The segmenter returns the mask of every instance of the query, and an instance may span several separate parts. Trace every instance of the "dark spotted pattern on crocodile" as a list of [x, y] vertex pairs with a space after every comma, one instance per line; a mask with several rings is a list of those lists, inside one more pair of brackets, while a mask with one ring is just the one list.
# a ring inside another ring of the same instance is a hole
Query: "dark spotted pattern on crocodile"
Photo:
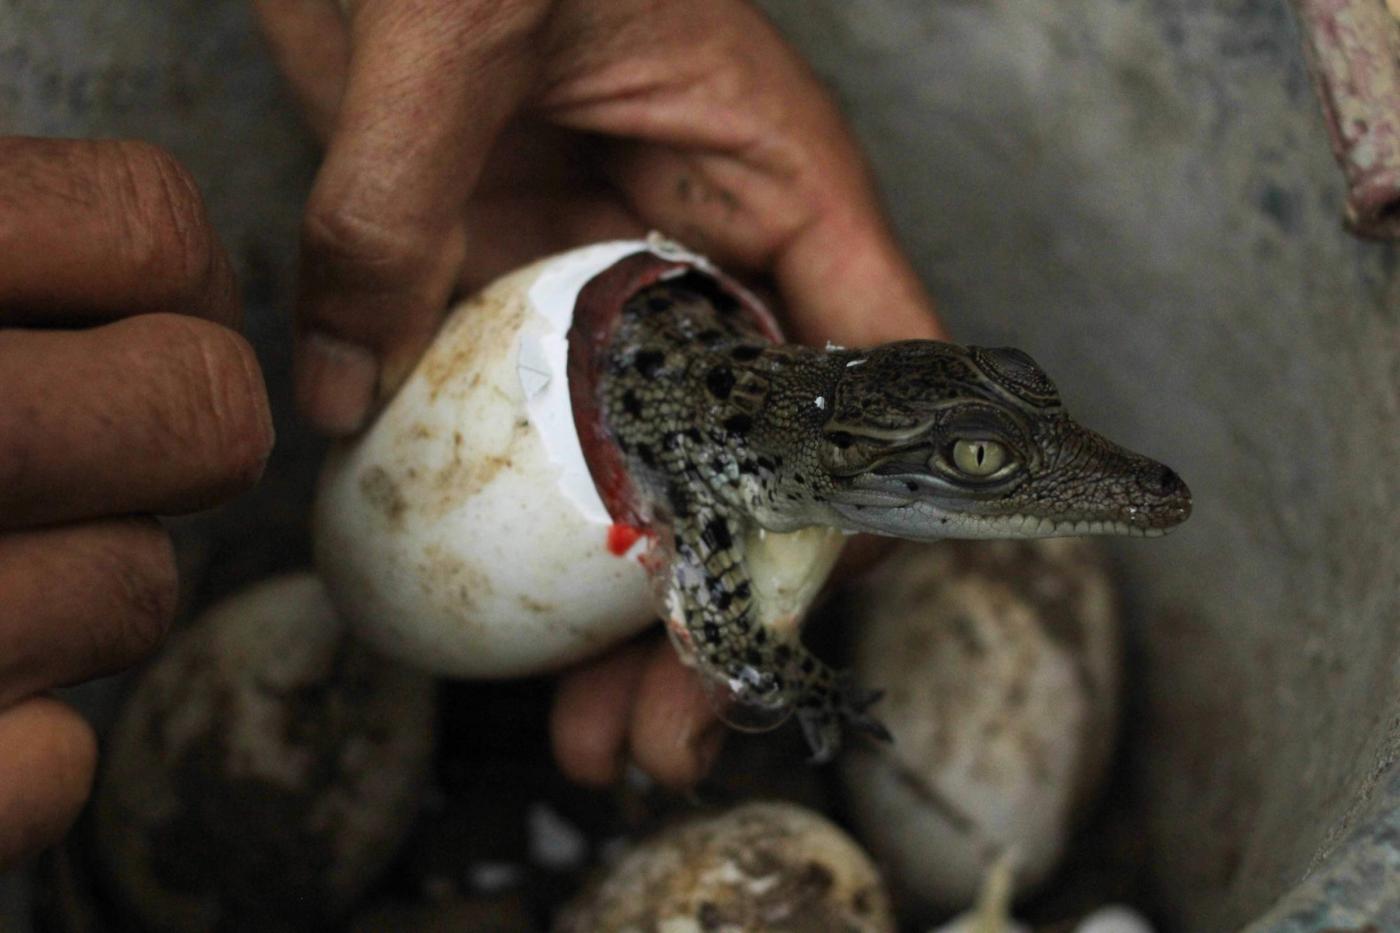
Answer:
[[817, 760], [829, 759], [839, 746], [842, 723], [887, 738], [885, 731], [866, 711], [878, 695], [860, 688], [806, 651], [793, 628], [766, 626], [746, 565], [746, 547], [756, 529], [782, 533], [816, 525], [922, 539], [949, 537], [1027, 537], [1092, 533], [1156, 535], [1185, 519], [1191, 502], [1185, 485], [1167, 468], [1112, 444], [1069, 419], [1049, 378], [1028, 356], [1018, 350], [971, 348], [931, 341], [906, 341], [863, 350], [773, 344], [753, 328], [712, 278], [693, 272], [643, 289], [626, 302], [597, 387], [604, 424], [626, 457], [631, 480], [653, 525], [670, 532], [669, 597], [696, 663], [747, 707], [777, 711], [794, 708]]

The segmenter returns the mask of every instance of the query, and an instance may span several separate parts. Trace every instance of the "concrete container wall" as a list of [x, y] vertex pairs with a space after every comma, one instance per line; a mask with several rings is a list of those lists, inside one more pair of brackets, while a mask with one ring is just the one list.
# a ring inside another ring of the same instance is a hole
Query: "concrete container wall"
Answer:
[[[834, 87], [864, 141], [901, 237], [961, 340], [1023, 346], [1057, 375], [1065, 399], [1086, 422], [1176, 466], [1198, 495], [1192, 522], [1166, 541], [1121, 543], [1114, 552], [1130, 592], [1134, 647], [1128, 737], [1161, 906], [1185, 930], [1238, 928], [1311, 873], [1316, 880], [1356, 852], [1343, 843], [1375, 821], [1400, 745], [1400, 251], [1351, 239], [1339, 226], [1341, 190], [1284, 0], [1060, 0], [1052, 5], [984, 0], [767, 0], [766, 9]], [[289, 419], [286, 318], [298, 213], [315, 157], [256, 42], [243, 0], [50, 4], [0, 0], [0, 133], [143, 136], [168, 146], [195, 171], [242, 274], [252, 330], [280, 406], [279, 447], [266, 484], [234, 514], [209, 517], [182, 528], [197, 603], [259, 574], [304, 562], [303, 513], [320, 446]]]

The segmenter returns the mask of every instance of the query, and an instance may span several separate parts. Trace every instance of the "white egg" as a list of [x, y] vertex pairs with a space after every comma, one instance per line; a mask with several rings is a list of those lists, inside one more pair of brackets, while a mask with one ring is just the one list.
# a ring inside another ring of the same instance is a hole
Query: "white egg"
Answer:
[[[569, 378], [570, 331], [583, 289], [640, 262], [649, 277], [608, 293], [604, 317], [645, 284], [691, 269], [720, 276], [706, 261], [656, 238], [598, 244], [540, 261], [501, 279], [456, 307], [406, 383], [365, 434], [331, 452], [315, 506], [316, 562], [338, 609], [366, 640], [393, 657], [448, 676], [509, 677], [556, 669], [624, 639], [659, 617], [657, 594], [643, 565], [651, 542], [627, 521], [615, 522], [616, 495], [598, 492], [580, 438]], [[769, 536], [754, 549], [774, 617], [798, 616], [818, 590], [840, 543], [838, 535]], [[753, 312], [776, 333], [765, 311]]]
[[1019, 893], [1044, 880], [1056, 866], [1077, 817], [1093, 797], [1106, 772], [1116, 721], [1120, 657], [1116, 601], [1096, 549], [1086, 541], [1062, 539], [1025, 542], [950, 542], [904, 546], [852, 599], [856, 670], [860, 682], [888, 690], [875, 712], [895, 736], [892, 745], [854, 748], [843, 762], [842, 773], [858, 833], [885, 867], [897, 892], [926, 907], [962, 909], [973, 901], [986, 870], [1002, 856], [1015, 865], [1014, 888]]

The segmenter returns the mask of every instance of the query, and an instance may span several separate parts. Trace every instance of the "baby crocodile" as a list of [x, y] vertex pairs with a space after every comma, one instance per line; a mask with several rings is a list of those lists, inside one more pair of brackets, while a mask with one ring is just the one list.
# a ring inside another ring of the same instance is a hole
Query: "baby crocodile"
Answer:
[[865, 711], [878, 698], [814, 657], [801, 644], [795, 628], [764, 624], [746, 561], [746, 543], [754, 531], [787, 532], [815, 525], [908, 538], [1020, 538], [1086, 534], [1160, 535], [1188, 517], [1191, 499], [1185, 483], [1168, 467], [1114, 445], [1069, 418], [1048, 375], [1024, 352], [910, 340], [859, 350], [775, 344], [757, 331], [734, 299], [703, 275], [691, 274], [647, 287], [626, 302], [597, 385], [602, 416], [656, 525], [671, 529], [673, 555], [666, 582], [696, 663], [724, 683], [744, 707], [780, 712], [794, 707], [816, 761], [828, 760], [839, 747], [842, 722], [885, 739], [889, 733]]

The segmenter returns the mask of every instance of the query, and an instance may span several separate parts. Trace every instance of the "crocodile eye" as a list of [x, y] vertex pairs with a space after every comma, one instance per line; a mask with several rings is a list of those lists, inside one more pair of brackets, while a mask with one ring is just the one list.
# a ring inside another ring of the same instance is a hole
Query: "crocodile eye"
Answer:
[[986, 477], [995, 473], [1006, 463], [1006, 448], [996, 441], [963, 439], [955, 442], [952, 449], [952, 460], [957, 469], [967, 475], [975, 477]]

